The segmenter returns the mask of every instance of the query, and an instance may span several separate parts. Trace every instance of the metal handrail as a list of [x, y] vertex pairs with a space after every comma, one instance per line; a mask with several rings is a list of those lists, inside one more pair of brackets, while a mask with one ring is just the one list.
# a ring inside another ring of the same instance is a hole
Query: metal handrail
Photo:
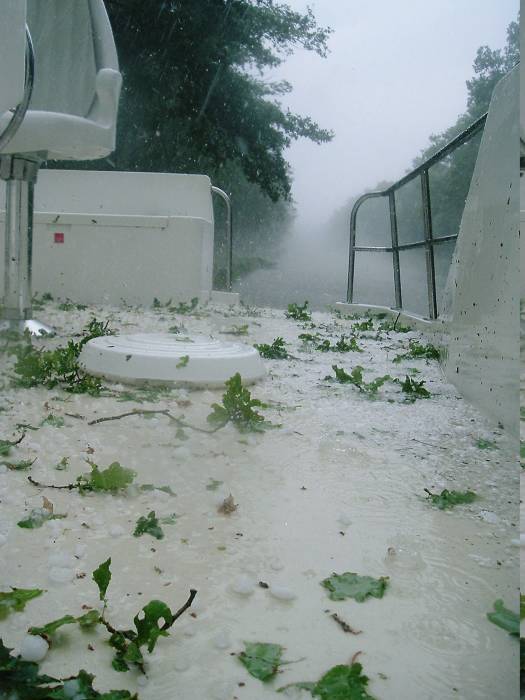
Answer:
[[233, 234], [232, 211], [231, 200], [228, 194], [218, 187], [212, 185], [211, 190], [213, 194], [217, 194], [225, 202], [226, 208], [226, 216], [227, 246], [226, 286], [227, 290], [231, 292], [232, 288], [233, 251]]
[[34, 50], [31, 35], [28, 27], [26, 23], [25, 28], [26, 39], [25, 60], [25, 71], [24, 94], [21, 102], [17, 105], [7, 126], [0, 135], [0, 152], [4, 149], [14, 136], [21, 124], [24, 118], [28, 108], [32, 93], [34, 81]]
[[[430, 191], [429, 169], [438, 162], [468, 141], [483, 128], [487, 117], [487, 112], [475, 120], [471, 125], [422, 163], [400, 179], [383, 190], [365, 193], [356, 200], [350, 214], [350, 231], [347, 291], [347, 303], [353, 303], [353, 294], [355, 270], [355, 253], [360, 251], [379, 252], [392, 252], [395, 300], [395, 308], [402, 309], [402, 299], [399, 251], [422, 247], [426, 250], [427, 287], [429, 303], [429, 317], [434, 320], [438, 314], [436, 288], [436, 278], [434, 256], [434, 245], [457, 239], [457, 234], [436, 237], [433, 233]], [[420, 177], [423, 208], [424, 240], [399, 245], [395, 194], [400, 188], [418, 176]], [[378, 197], [388, 197], [389, 205], [390, 229], [392, 246], [355, 246], [357, 211], [366, 200]]]

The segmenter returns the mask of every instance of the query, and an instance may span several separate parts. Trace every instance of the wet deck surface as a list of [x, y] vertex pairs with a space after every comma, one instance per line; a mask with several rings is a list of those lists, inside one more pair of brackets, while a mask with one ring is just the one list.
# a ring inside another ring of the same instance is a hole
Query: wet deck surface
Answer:
[[[58, 389], [4, 387], [0, 404], [0, 436], [7, 440], [20, 434], [17, 424], [33, 425], [8, 460], [36, 459], [29, 472], [0, 469], [2, 587], [46, 588], [46, 593], [0, 624], [3, 641], [16, 649], [28, 628], [70, 613], [79, 616], [83, 605], [97, 606], [98, 593], [90, 572], [111, 555], [112, 563], [108, 616], [114, 626], [129, 627], [136, 612], [153, 597], [176, 609], [186, 600], [190, 587], [199, 590], [190, 616], [187, 612], [149, 658], [147, 680], [136, 672], [116, 673], [110, 667], [111, 653], [102, 634], [82, 632], [72, 625], [59, 633], [42, 666], [42, 672], [64, 677], [84, 668], [96, 674], [96, 687], [137, 689], [142, 700], [255, 700], [273, 696], [279, 687], [291, 682], [316, 680], [333, 665], [347, 663], [356, 652], [370, 680], [369, 693], [380, 700], [506, 699], [517, 696], [517, 642], [485, 618], [497, 598], [518, 610], [518, 496], [515, 445], [467, 404], [443, 377], [437, 362], [421, 360], [392, 361], [418, 333], [380, 332], [358, 332], [362, 353], [320, 352], [298, 340], [299, 333], [319, 333], [333, 342], [352, 333], [352, 320], [314, 312], [314, 326], [284, 318], [283, 311], [208, 307], [196, 316], [180, 316], [161, 309], [141, 311], [104, 308], [64, 311], [49, 303], [39, 315], [58, 329], [57, 339], [37, 342], [43, 347], [62, 345], [94, 316], [121, 332], [159, 332], [183, 324], [185, 333], [208, 333], [231, 340], [223, 331], [247, 324], [248, 334], [237, 339], [252, 344], [284, 337], [291, 360], [266, 360], [267, 379], [249, 389], [267, 404], [263, 415], [280, 427], [258, 434], [242, 434], [231, 424], [210, 435], [186, 428], [183, 440], [169, 417], [137, 415], [89, 425], [90, 421], [138, 409], [165, 409], [204, 429], [211, 404], [221, 399], [222, 391], [174, 389], [169, 392], [146, 392], [111, 384], [112, 396], [72, 395]], [[170, 485], [176, 497], [157, 490], [142, 492], [132, 487], [126, 495], [87, 495], [34, 487], [26, 476], [45, 484], [67, 484], [89, 470], [88, 458], [103, 468], [115, 461], [137, 473], [135, 484]], [[354, 386], [325, 381], [334, 363], [349, 370], [362, 364], [366, 382], [385, 374], [423, 380], [432, 397], [405, 404], [399, 384], [387, 382], [371, 400]], [[319, 583], [333, 572], [391, 577], [383, 599], [331, 601]], [[253, 678], [232, 654], [242, 650], [244, 640], [283, 644], [288, 665], [267, 685]], [[480, 499], [449, 511], [438, 510], [425, 499], [424, 488], [474, 490]], [[44, 494], [65, 517], [33, 530], [18, 528], [16, 522], [40, 505]], [[165, 539], [132, 536], [136, 520], [154, 509], [159, 518], [177, 513], [176, 524], [163, 526]], [[257, 582], [284, 587], [296, 596], [290, 602], [277, 599]], [[238, 508], [231, 516], [218, 513], [218, 505], [231, 493]], [[335, 612], [361, 634], [346, 634], [329, 615]], [[0, 361], [8, 378], [15, 360], [4, 347]], [[42, 422], [50, 415], [64, 419], [61, 427]], [[55, 469], [64, 456], [68, 458], [67, 470]], [[291, 691], [291, 697], [312, 697], [305, 691]]]

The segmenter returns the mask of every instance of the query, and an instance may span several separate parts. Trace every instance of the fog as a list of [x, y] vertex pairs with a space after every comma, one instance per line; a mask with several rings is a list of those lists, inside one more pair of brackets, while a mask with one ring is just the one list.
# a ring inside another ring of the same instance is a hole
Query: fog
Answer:
[[[478, 47], [487, 43], [493, 50], [505, 46], [507, 25], [516, 18], [519, 8], [517, 0], [440, 0], [431, 4], [413, 0], [354, 2], [343, 0], [288, 0], [289, 5], [302, 12], [310, 5], [320, 25], [329, 25], [335, 30], [329, 41], [330, 54], [324, 59], [299, 48], [271, 77], [288, 80], [295, 89], [281, 101], [293, 111], [313, 118], [320, 126], [334, 130], [336, 136], [330, 144], [317, 145], [304, 139], [293, 144], [285, 154], [293, 169], [293, 196], [297, 212], [292, 233], [284, 239], [280, 253], [271, 255], [275, 268], [256, 271], [237, 284], [247, 302], [283, 307], [290, 301], [309, 300], [315, 308], [345, 299], [349, 241], [331, 228], [330, 219], [350, 199], [383, 180], [398, 180], [411, 166], [412, 160], [427, 146], [429, 135], [447, 129], [466, 108], [466, 81], [473, 76], [472, 64]], [[360, 286], [367, 301], [381, 303], [391, 296], [391, 260], [370, 258]], [[426, 301], [421, 294], [422, 271], [407, 262], [404, 274], [419, 285], [411, 289], [408, 278], [406, 286], [412, 309], [424, 313]], [[444, 284], [448, 262], [439, 268], [440, 284]]]

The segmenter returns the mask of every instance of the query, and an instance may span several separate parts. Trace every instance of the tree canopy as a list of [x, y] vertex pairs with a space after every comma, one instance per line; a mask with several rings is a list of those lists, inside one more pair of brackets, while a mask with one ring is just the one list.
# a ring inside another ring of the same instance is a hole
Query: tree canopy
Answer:
[[267, 81], [263, 71], [277, 66], [299, 46], [325, 57], [331, 29], [319, 27], [310, 9], [305, 14], [292, 10], [288, 5], [270, 0], [161, 0], [146, 3], [141, 0], [107, 0], [106, 4], [114, 32], [124, 83], [120, 114], [117, 150], [110, 163], [120, 170], [134, 170], [218, 173], [227, 164], [236, 165], [248, 182], [257, 184], [272, 200], [290, 199], [291, 173], [283, 152], [292, 140], [304, 137], [318, 143], [330, 141], [333, 134], [308, 118], [285, 110], [278, 99], [292, 90], [290, 83]]

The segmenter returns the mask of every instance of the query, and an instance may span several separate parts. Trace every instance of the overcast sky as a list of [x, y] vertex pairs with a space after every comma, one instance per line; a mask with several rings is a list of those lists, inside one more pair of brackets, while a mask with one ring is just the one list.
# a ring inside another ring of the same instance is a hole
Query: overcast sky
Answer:
[[329, 42], [331, 52], [326, 60], [300, 49], [271, 76], [289, 80], [295, 88], [282, 102], [293, 111], [310, 116], [322, 126], [336, 131], [333, 143], [318, 146], [305, 140], [294, 143], [286, 155], [294, 170], [293, 194], [297, 203], [299, 227], [305, 229], [323, 222], [351, 196], [383, 179], [394, 179], [406, 172], [412, 160], [428, 142], [428, 134], [446, 129], [465, 108], [467, 95], [465, 81], [473, 75], [472, 64], [477, 48], [484, 43], [495, 49], [505, 46], [507, 25], [518, 16], [519, 0], [323, 0], [286, 0], [297, 11], [311, 6], [319, 24], [335, 30]]

